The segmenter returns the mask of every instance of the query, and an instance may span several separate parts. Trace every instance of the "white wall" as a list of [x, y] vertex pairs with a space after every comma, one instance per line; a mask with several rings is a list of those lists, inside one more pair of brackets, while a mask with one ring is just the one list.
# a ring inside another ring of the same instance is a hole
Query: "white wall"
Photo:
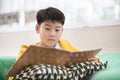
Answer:
[[[105, 53], [120, 52], [120, 26], [107, 26], [105, 27], [89, 27], [83, 28], [69, 29], [65, 29], [63, 34], [63, 38], [65, 38], [69, 40], [73, 45], [81, 49], [82, 50], [88, 49], [103, 48], [101, 52], [101, 53]], [[18, 53], [20, 48], [21, 44], [31, 44], [39, 40], [39, 35], [34, 32], [36, 31], [22, 31], [18, 32], [0, 32], [0, 57], [1, 55], [4, 56], [2, 55], [13, 56], [17, 56]]]

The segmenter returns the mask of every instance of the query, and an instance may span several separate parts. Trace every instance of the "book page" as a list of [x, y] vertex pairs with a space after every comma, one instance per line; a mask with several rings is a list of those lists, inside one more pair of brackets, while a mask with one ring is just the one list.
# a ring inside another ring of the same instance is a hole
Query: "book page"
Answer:
[[84, 61], [88, 59], [89, 57], [93, 57], [94, 55], [94, 54], [98, 53], [99, 50], [95, 50], [81, 51], [72, 52], [64, 50], [52, 48], [47, 48], [36, 46], [30, 46], [23, 54], [12, 66], [9, 70], [7, 74], [7, 76], [12, 76], [16, 75], [16, 73], [24, 67], [29, 65], [40, 64], [44, 64], [59, 65], [64, 65], [64, 66], [68, 64], [69, 64], [69, 62]]
[[88, 50], [82, 51], [78, 51], [72, 52], [72, 54], [67, 57], [69, 58], [68, 65], [70, 61], [71, 64], [72, 63], [77, 62], [88, 61], [89, 58], [95, 58], [96, 56], [99, 52], [100, 50], [101, 52], [101, 47], [100, 49]]

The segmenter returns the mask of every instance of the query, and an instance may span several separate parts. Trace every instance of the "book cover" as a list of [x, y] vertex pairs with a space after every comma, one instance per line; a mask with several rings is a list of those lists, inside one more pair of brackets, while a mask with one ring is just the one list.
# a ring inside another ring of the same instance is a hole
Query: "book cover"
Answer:
[[74, 51], [72, 52], [64, 50], [52, 48], [48, 48], [36, 46], [31, 45], [23, 54], [11, 67], [7, 73], [6, 75], [8, 76], [12, 76], [16, 75], [16, 73], [24, 67], [29, 65], [40, 64], [44, 64], [59, 65], [63, 65], [65, 66], [71, 63], [81, 61], [86, 61], [89, 59], [87, 58], [95, 57], [95, 56], [101, 49], [88, 50], [82, 51]]

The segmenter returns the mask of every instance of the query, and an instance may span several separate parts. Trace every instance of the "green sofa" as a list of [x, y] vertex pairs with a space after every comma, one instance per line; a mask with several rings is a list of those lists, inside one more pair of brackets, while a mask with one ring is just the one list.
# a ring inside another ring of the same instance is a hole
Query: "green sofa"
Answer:
[[[97, 72], [92, 78], [92, 80], [120, 80], [120, 63], [119, 65], [120, 59], [120, 53], [106, 53], [102, 54], [98, 54], [99, 57], [101, 61], [108, 61], [107, 69]], [[5, 75], [5, 74], [13, 63], [14, 63], [16, 57], [2, 56], [0, 56], [0, 80], [8, 80], [8, 79]]]
[[106, 61], [107, 59], [108, 62], [107, 69], [97, 72], [93, 77], [92, 80], [120, 80], [120, 63], [119, 65], [120, 59], [120, 53], [107, 53], [105, 54], [101, 54], [97, 55], [99, 56], [101, 61]]
[[16, 58], [16, 57], [2, 56], [0, 56], [0, 80], [8, 80], [8, 79], [5, 75], [5, 74], [14, 62]]

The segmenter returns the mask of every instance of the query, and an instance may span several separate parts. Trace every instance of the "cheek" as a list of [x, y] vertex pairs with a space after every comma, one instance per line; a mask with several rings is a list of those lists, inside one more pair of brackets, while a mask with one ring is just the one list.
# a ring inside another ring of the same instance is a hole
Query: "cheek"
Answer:
[[61, 36], [62, 34], [62, 32], [60, 32], [59, 31], [58, 36]]
[[42, 31], [40, 33], [40, 37], [42, 38], [46, 38], [48, 36], [48, 32]]
[[44, 38], [46, 34], [44, 33], [40, 33], [40, 36], [43, 37], [44, 35]]
[[60, 38], [62, 34], [60, 33], [58, 33], [57, 36], [58, 40]]

